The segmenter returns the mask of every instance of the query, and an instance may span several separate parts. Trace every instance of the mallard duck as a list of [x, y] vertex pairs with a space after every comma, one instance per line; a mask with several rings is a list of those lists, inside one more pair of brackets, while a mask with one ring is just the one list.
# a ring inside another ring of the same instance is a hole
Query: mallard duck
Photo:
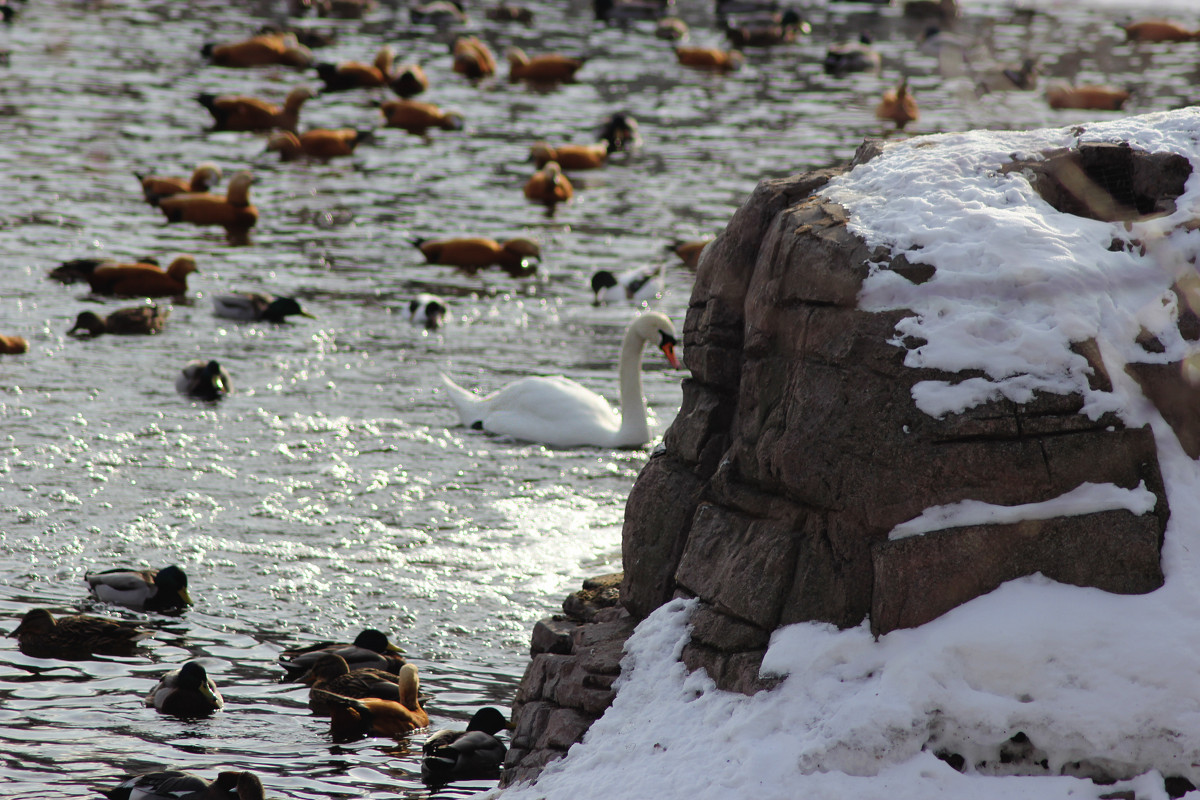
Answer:
[[875, 115], [880, 120], [890, 120], [894, 122], [898, 130], [902, 130], [909, 122], [916, 121], [919, 117], [919, 110], [915, 100], [908, 90], [907, 78], [904, 78], [896, 89], [886, 91], [876, 108]]
[[165, 271], [155, 264], [141, 263], [128, 264], [111, 262], [97, 266], [87, 279], [93, 293], [103, 295], [154, 297], [172, 297], [185, 295], [187, 291], [187, 275], [197, 271], [195, 260], [192, 256], [183, 255], [174, 259]]
[[223, 44], [207, 43], [202, 47], [201, 54], [214, 65], [239, 68], [279, 64], [299, 68], [309, 67], [313, 60], [313, 54], [306, 46], [302, 45], [292, 33], [269, 32], [257, 35], [246, 40]]
[[306, 310], [295, 299], [288, 297], [278, 297], [254, 291], [215, 295], [213, 299], [214, 316], [240, 321], [253, 321], [284, 322], [286, 317], [298, 315], [308, 318], [316, 318]]
[[188, 661], [179, 668], [165, 674], [147, 696], [145, 705], [155, 708], [158, 712], [178, 717], [195, 718], [207, 716], [224, 707], [224, 700], [203, 666], [198, 661]]
[[803, 20], [795, 10], [789, 8], [781, 13], [771, 14], [763, 18], [754, 18], [728, 21], [726, 25], [726, 35], [733, 47], [737, 48], [748, 47], [763, 47], [794, 42], [798, 34], [807, 34], [811, 32], [811, 25]]
[[185, 366], [176, 380], [176, 389], [179, 393], [205, 401], [217, 401], [233, 391], [232, 383], [228, 372], [215, 360], [204, 360], [200, 359], [191, 362]]
[[294, 131], [297, 127], [301, 109], [306, 101], [316, 96], [311, 87], [301, 86], [293, 89], [288, 93], [282, 107], [254, 97], [242, 95], [219, 95], [204, 93], [197, 96], [197, 101], [210, 112], [214, 120], [214, 130], [227, 131], [268, 131], [276, 128]]
[[499, 4], [485, 8], [485, 17], [490, 20], [504, 22], [516, 22], [524, 24], [532, 24], [534, 17], [534, 12], [527, 7], [508, 4], [502, 0]]
[[385, 118], [385, 126], [399, 128], [415, 135], [424, 135], [431, 127], [454, 131], [463, 129], [464, 119], [460, 113], [452, 111], [445, 111], [433, 104], [419, 101], [402, 99], [387, 101], [381, 104], [380, 108]]
[[189, 178], [134, 173], [140, 183], [145, 200], [151, 205], [156, 205], [164, 197], [182, 193], [201, 193], [206, 192], [221, 179], [222, 173], [220, 167], [212, 162], [202, 162], [197, 165]]
[[617, 302], [641, 305], [652, 303], [661, 297], [664, 287], [662, 265], [630, 270], [618, 275], [608, 270], [600, 270], [592, 275], [591, 286], [595, 296], [593, 304], [597, 306], [604, 304]]
[[576, 72], [583, 66], [584, 60], [567, 56], [557, 53], [547, 53], [530, 57], [519, 47], [509, 47], [506, 53], [510, 68], [509, 77], [511, 81], [527, 80], [532, 83], [550, 83], [565, 82], [573, 80]]
[[23, 337], [15, 335], [0, 335], [0, 354], [9, 355], [17, 355], [26, 353], [28, 350], [28, 341]]
[[1067, 85], [1054, 85], [1047, 88], [1046, 97], [1051, 109], [1082, 109], [1115, 111], [1120, 109], [1131, 96], [1129, 91], [1110, 86], [1094, 85], [1071, 86]]
[[95, 655], [130, 655], [136, 648], [139, 641], [152, 636], [152, 632], [141, 628], [137, 622], [84, 615], [67, 615], [56, 618], [45, 608], [34, 608], [25, 613], [20, 625], [8, 635], [17, 639], [22, 652], [32, 657], [71, 659], [85, 659]]
[[246, 231], [258, 223], [258, 210], [250, 202], [250, 188], [255, 179], [249, 171], [240, 171], [230, 179], [225, 196], [208, 193], [189, 193], [176, 195], [161, 199], [159, 206], [169, 223], [183, 222], [198, 225], [211, 225], [222, 226], [231, 231]]
[[157, 611], [177, 610], [193, 604], [188, 591], [188, 581], [186, 573], [179, 566], [171, 565], [160, 570], [121, 568], [85, 574], [84, 579], [92, 595], [101, 601], [138, 609]]
[[391, 90], [400, 97], [406, 99], [422, 93], [428, 89], [429, 81], [425, 72], [419, 64], [412, 63], [402, 65], [396, 69], [389, 83]]
[[530, 158], [539, 169], [554, 160], [565, 170], [583, 170], [596, 169], [604, 166], [607, 160], [609, 146], [607, 141], [601, 141], [595, 144], [585, 145], [566, 145], [552, 146], [542, 140], [531, 145]]
[[342, 657], [352, 669], [371, 668], [397, 673], [405, 663], [401, 649], [389, 642], [387, 635], [375, 629], [366, 629], [359, 633], [352, 644], [337, 643], [325, 641], [303, 647], [286, 650], [279, 654], [278, 661], [287, 673], [284, 678], [284, 682], [294, 682], [310, 670], [323, 655], [332, 654]]
[[880, 53], [873, 47], [873, 40], [869, 33], [863, 32], [857, 41], [837, 43], [829, 46], [823, 64], [824, 71], [829, 75], [840, 76], [855, 72], [879, 72], [881, 65]]
[[729, 71], [737, 69], [742, 65], [744, 58], [738, 50], [724, 50], [708, 47], [690, 47], [680, 46], [675, 49], [678, 62], [682, 65], [693, 68], [720, 71]]
[[656, 20], [667, 13], [674, 0], [593, 0], [593, 11], [596, 20], [608, 23], [626, 23], [636, 21]]
[[397, 674], [374, 668], [351, 669], [343, 657], [332, 653], [326, 653], [320, 657], [310, 670], [298, 680], [310, 686], [309, 707], [315, 714], [330, 715], [332, 707], [328, 699], [329, 694], [359, 699], [370, 697], [398, 701], [400, 697], [399, 678]]
[[81, 312], [77, 317], [73, 327], [66, 331], [68, 335], [83, 337], [94, 337], [107, 333], [124, 335], [135, 334], [153, 335], [162, 331], [170, 314], [170, 308], [161, 309], [156, 305], [144, 305], [119, 309], [103, 316], [90, 311]]
[[641, 146], [642, 141], [637, 120], [630, 114], [623, 112], [615, 112], [603, 122], [597, 133], [598, 138], [607, 142], [609, 153], [614, 152], [634, 150]]
[[528, 200], [543, 203], [552, 209], [556, 204], [568, 202], [573, 198], [574, 190], [570, 181], [562, 171], [561, 165], [554, 161], [550, 161], [532, 175], [526, 183], [524, 189], [524, 195]]
[[422, 252], [427, 262], [454, 266], [471, 275], [488, 266], [499, 266], [514, 277], [523, 277], [537, 270], [533, 262], [541, 260], [540, 247], [535, 241], [524, 238], [514, 238], [501, 243], [493, 239], [478, 237], [466, 237], [440, 240], [413, 239], [412, 243]]
[[405, 664], [398, 674], [399, 700], [390, 700], [372, 697], [357, 699], [318, 690], [313, 693], [323, 695], [322, 700], [330, 706], [331, 732], [336, 740], [345, 741], [369, 735], [401, 737], [429, 725], [428, 715], [420, 706], [418, 697], [419, 683], [417, 668], [411, 664]]
[[374, 140], [374, 135], [371, 130], [341, 129], [313, 129], [298, 135], [289, 131], [276, 131], [268, 138], [267, 152], [279, 152], [282, 161], [290, 161], [304, 157], [321, 161], [353, 155], [358, 144]]
[[430, 784], [441, 784], [456, 780], [492, 777], [500, 770], [507, 752], [506, 746], [495, 736], [502, 730], [509, 729], [513, 726], [497, 708], [485, 707], [475, 712], [464, 731], [440, 730], [429, 735], [422, 747], [421, 773], [423, 781]]
[[102, 792], [111, 800], [233, 800], [264, 800], [264, 790], [260, 779], [252, 772], [223, 771], [211, 782], [188, 772], [170, 770], [131, 776], [114, 788]]
[[447, 312], [446, 303], [442, 298], [426, 293], [421, 293], [410, 300], [406, 307], [405, 315], [410, 323], [421, 326], [428, 330], [435, 330], [441, 327]]
[[676, 254], [687, 267], [694, 270], [698, 267], [698, 261], [703, 250], [712, 240], [707, 238], [702, 240], [677, 240], [667, 246], [667, 249]]
[[479, 79], [493, 75], [496, 70], [496, 60], [489, 47], [475, 36], [459, 36], [451, 46], [453, 61], [452, 70], [470, 79]]
[[329, 92], [345, 91], [361, 88], [378, 88], [387, 86], [391, 76], [394, 58], [394, 50], [386, 44], [378, 50], [372, 64], [355, 61], [346, 61], [335, 63], [318, 63], [315, 68], [324, 85], [323, 90]]

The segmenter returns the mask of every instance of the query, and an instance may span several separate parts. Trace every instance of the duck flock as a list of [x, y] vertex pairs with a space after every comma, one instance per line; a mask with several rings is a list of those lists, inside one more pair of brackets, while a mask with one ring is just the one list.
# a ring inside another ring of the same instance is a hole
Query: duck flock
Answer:
[[[0, 219], [0, 243], [17, 230], [32, 257], [22, 311], [51, 294], [70, 317], [0, 314], [0, 353], [34, 363], [54, 348], [135, 348], [200, 328], [184, 347], [157, 348], [132, 371], [106, 376], [107, 386], [136, 387], [147, 376], [195, 401], [200, 413], [219, 414], [218, 399], [249, 390], [255, 403], [270, 406], [271, 343], [343, 317], [342, 345], [378, 359], [420, 351], [423, 390], [436, 399], [440, 423], [558, 447], [640, 447], [651, 439], [639, 367], [647, 341], [666, 358], [647, 370], [676, 366], [676, 325], [702, 251], [757, 179], [844, 160], [864, 135], [892, 137], [962, 127], [986, 113], [993, 124], [1063, 124], [1085, 114], [1176, 103], [1188, 98], [1140, 88], [1071, 52], [1040, 52], [1018, 33], [1052, 29], [1056, 20], [1029, 11], [960, 9], [952, 2], [782, 4], [771, 0], [704, 1], [598, 0], [588, 5], [324, 2], [216, 7], [202, 25], [182, 9], [101, 2], [64, 5], [102, 26], [118, 10], [171, 44], [172, 58], [149, 72], [136, 47], [96, 65], [90, 129], [62, 159], [71, 180]], [[337, 744], [365, 736], [423, 744], [423, 753], [397, 752], [432, 785], [495, 773], [504, 753], [504, 714], [483, 705], [468, 730], [425, 735], [429, 689], [383, 633], [367, 628], [351, 642], [320, 641], [278, 653], [279, 678], [307, 683], [309, 711], [330, 718], [329, 738]], [[23, 654], [46, 661], [113, 658], [152, 662], [145, 640], [176, 628], [197, 612], [181, 569], [124, 566], [85, 575], [56, 607], [23, 610], [9, 626]], [[262, 798], [264, 781], [233, 753], [216, 769], [192, 775], [173, 762], [92, 787], [114, 798]], [[226, 712], [230, 683], [218, 684], [199, 652], [162, 666], [139, 705], [189, 726]], [[1182, 23], [1093, 19], [1108, 48], [1136, 64], [1185, 62], [1198, 34]], [[47, 0], [4, 0], [9, 87], [34, 81], [22, 69], [48, 69], [83, 43], [48, 42], [42, 64], [25, 60], [18, 38]], [[505, 335], [515, 353], [528, 333], [528, 357], [489, 370], [487, 333], [472, 342], [477, 353], [442, 360], [455, 335], [497, 317], [514, 323]], [[579, 382], [557, 377], [562, 320], [600, 320], [570, 341], [588, 347]], [[382, 308], [399, 333], [353, 330], [372, 308]], [[796, 120], [821, 114], [836, 133], [801, 138]], [[393, 153], [406, 153], [404, 181], [390, 168]], [[33, 182], [34, 167], [13, 163], [18, 182]], [[311, 406], [337, 406], [314, 390]], [[483, 397], [457, 384], [497, 389]], [[636, 70], [613, 52], [641, 58]], [[620, 389], [621, 415], [610, 412]], [[19, 123], [22, 109], [3, 107]]]

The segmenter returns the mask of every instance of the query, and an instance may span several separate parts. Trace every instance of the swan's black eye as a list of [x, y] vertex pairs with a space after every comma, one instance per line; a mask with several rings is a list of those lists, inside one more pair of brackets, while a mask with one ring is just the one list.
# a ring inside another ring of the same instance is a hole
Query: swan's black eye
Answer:
[[675, 337], [668, 333], [660, 330], [660, 348], [669, 344], [673, 346], [677, 344], [677, 341]]

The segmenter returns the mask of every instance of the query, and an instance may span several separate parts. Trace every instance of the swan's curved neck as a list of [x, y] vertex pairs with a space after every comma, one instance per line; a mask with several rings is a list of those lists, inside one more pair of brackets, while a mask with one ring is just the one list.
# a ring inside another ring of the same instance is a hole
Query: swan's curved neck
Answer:
[[631, 327], [626, 333], [622, 345], [619, 362], [621, 426], [616, 435], [615, 446], [632, 446], [645, 444], [650, 439], [641, 373], [642, 354], [646, 340]]

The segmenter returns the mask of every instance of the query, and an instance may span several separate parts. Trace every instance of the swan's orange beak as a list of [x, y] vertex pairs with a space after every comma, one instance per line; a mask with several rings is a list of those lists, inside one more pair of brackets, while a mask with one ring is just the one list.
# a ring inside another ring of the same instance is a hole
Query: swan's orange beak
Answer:
[[675, 369], [679, 369], [681, 365], [674, 351], [674, 342], [665, 342], [660, 346], [669, 364]]

